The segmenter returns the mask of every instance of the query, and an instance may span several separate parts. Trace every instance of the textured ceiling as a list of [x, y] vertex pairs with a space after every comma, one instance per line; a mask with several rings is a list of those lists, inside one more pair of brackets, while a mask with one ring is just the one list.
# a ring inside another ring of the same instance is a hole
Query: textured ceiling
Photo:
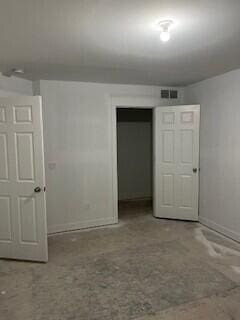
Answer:
[[[240, 0], [138, 0], [4, 0], [0, 0], [0, 70], [4, 72], [13, 67], [23, 67], [26, 71], [24, 77], [32, 80], [37, 79], [75, 80], [98, 82], [168, 85], [185, 85], [240, 67]], [[169, 18], [175, 21], [171, 40], [167, 43], [162, 43], [159, 39], [159, 32], [156, 27], [156, 21]]]

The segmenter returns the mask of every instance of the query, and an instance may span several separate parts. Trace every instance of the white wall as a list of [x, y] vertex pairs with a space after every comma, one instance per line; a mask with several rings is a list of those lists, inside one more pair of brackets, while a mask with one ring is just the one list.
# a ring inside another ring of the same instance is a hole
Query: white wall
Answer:
[[201, 104], [200, 142], [200, 221], [205, 224], [235, 239], [240, 240], [240, 70], [236, 70], [220, 76], [200, 82], [185, 89], [185, 102], [191, 104]]
[[152, 197], [152, 126], [150, 121], [146, 122], [141, 121], [135, 122], [118, 122], [117, 127], [117, 132], [118, 140], [117, 138], [118, 150], [118, 190], [119, 200], [143, 198], [148, 198]]
[[32, 82], [28, 80], [18, 78], [13, 76], [11, 77], [7, 77], [3, 75], [0, 72], [0, 96], [3, 97], [19, 95], [31, 95], [33, 94], [32, 87]]
[[[48, 227], [50, 232], [111, 223], [114, 222], [113, 180], [112, 135], [112, 118], [111, 95], [124, 96], [144, 96], [157, 97], [161, 105], [169, 102], [160, 100], [160, 87], [132, 85], [119, 85], [49, 81], [40, 81], [40, 92], [43, 97], [43, 112], [47, 192], [46, 191], [47, 203]], [[183, 90], [180, 89], [180, 99], [174, 103], [183, 103]]]

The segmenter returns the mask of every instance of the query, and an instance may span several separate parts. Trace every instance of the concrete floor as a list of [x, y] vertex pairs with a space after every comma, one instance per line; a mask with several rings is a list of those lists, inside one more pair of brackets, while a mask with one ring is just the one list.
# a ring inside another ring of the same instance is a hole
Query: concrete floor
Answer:
[[164, 220], [159, 220], [152, 217], [149, 208], [144, 207], [122, 206], [119, 225], [53, 236], [49, 238], [49, 263], [43, 264], [0, 260], [0, 320], [74, 320], [125, 320], [129, 319], [148, 320], [227, 320], [240, 319], [240, 245], [209, 230], [196, 223]]

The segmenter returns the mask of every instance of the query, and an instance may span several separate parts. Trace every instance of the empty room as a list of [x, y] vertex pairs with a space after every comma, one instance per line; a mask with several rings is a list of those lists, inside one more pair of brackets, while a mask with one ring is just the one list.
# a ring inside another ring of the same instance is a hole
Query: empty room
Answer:
[[0, 320], [240, 320], [240, 314], [240, 35], [240, 0], [234, 0], [147, 0], [0, 0]]

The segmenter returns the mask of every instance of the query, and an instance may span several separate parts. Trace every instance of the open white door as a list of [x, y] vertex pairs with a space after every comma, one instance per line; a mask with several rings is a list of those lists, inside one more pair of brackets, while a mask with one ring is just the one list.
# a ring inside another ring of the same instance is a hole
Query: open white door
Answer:
[[187, 105], [183, 106], [156, 107], [154, 114], [154, 213], [155, 217], [198, 221], [198, 218], [199, 159], [199, 135], [200, 105]]
[[46, 217], [45, 194], [45, 181], [43, 140], [41, 97], [13, 97], [9, 98], [0, 98], [0, 258], [5, 258], [41, 261], [46, 262], [48, 258]]

